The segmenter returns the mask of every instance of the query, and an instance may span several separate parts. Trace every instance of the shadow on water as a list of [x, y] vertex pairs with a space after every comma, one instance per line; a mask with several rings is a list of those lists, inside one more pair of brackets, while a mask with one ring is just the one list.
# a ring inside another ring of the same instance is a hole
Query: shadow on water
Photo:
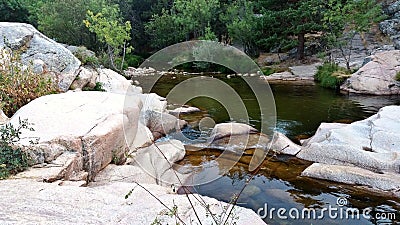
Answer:
[[[400, 208], [400, 201], [389, 196], [383, 196], [377, 193], [347, 185], [307, 178], [299, 176], [309, 163], [290, 156], [278, 156], [265, 163], [259, 173], [255, 176], [239, 199], [239, 205], [250, 208], [256, 211], [261, 208], [276, 209], [272, 219], [268, 213], [265, 221], [269, 224], [393, 224], [399, 223], [400, 214], [397, 213]], [[313, 135], [321, 122], [344, 122], [348, 123], [367, 118], [378, 111], [382, 107], [388, 105], [400, 105], [400, 97], [378, 96], [354, 96], [342, 95], [330, 90], [324, 89], [318, 86], [301, 86], [282, 84], [270, 85], [275, 98], [277, 113], [277, 124], [276, 129], [295, 141], [300, 138], [308, 137]], [[247, 170], [248, 166], [239, 162], [229, 173], [217, 180], [210, 183], [195, 187], [198, 193], [229, 202], [242, 188], [250, 174]], [[330, 206], [342, 210], [349, 208], [358, 208], [362, 214], [363, 209], [371, 207], [372, 215], [383, 212], [396, 212], [396, 219], [380, 219], [364, 218], [360, 213], [360, 219], [346, 219], [346, 212], [338, 213], [336, 219], [331, 219], [326, 211], [323, 219], [309, 220], [280, 219], [276, 213], [277, 208], [286, 208], [286, 217], [290, 209], [296, 209], [301, 212], [305, 208], [315, 208], [319, 217], [322, 209]], [[181, 116], [195, 127], [197, 121], [206, 116], [212, 117], [217, 123], [229, 121], [230, 119], [224, 107], [219, 103], [209, 98], [200, 97], [191, 100], [187, 104], [203, 109], [200, 113]], [[260, 114], [257, 101], [247, 85], [239, 76], [229, 79], [221, 75], [217, 78], [222, 80], [234, 88], [241, 97], [249, 113], [250, 125], [260, 129]], [[201, 155], [193, 155], [189, 154], [179, 164], [184, 165], [208, 165], [196, 175], [201, 176], [210, 173], [217, 173], [221, 165], [216, 165], [213, 160], [220, 154], [215, 150], [207, 150]], [[175, 85], [191, 77], [191, 76], [168, 75], [161, 78], [151, 90], [165, 97]], [[349, 201], [347, 207], [338, 207], [336, 202], [339, 197], [344, 197]], [[199, 133], [195, 130], [187, 130], [185, 134], [195, 136]], [[137, 78], [142, 85], [146, 85], [146, 77]], [[338, 218], [342, 215], [343, 219]]]

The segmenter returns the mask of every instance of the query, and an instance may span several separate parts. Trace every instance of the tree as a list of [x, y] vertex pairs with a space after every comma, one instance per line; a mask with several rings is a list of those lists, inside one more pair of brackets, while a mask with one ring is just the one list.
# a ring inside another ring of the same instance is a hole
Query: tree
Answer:
[[151, 51], [152, 49], [149, 41], [151, 37], [145, 30], [145, 25], [151, 20], [153, 15], [161, 15], [162, 9], [167, 10], [171, 9], [173, 1], [171, 0], [115, 0], [114, 3], [119, 5], [120, 11], [124, 21], [130, 21], [132, 27], [131, 32], [131, 38], [130, 44], [135, 47], [135, 52], [142, 53], [146, 53]]
[[171, 9], [163, 9], [161, 13], [154, 15], [151, 21], [146, 24], [146, 30], [152, 37], [155, 47], [160, 48], [182, 41], [201, 38], [205, 36], [206, 28], [215, 23], [218, 17], [217, 14], [219, 7], [219, 0], [175, 0], [172, 5]]
[[[297, 55], [298, 59], [303, 59], [305, 55], [305, 35], [308, 33], [315, 33], [322, 30], [323, 27], [321, 21], [322, 16], [321, 11], [321, 4], [322, 0], [281, 1], [277, 6], [275, 0], [267, 1], [260, 2], [263, 16], [263, 30], [267, 32], [267, 40], [264, 40], [264, 45], [271, 45], [270, 42], [277, 42], [279, 46], [274, 46], [280, 48], [283, 46], [291, 46], [295, 43], [297, 43]], [[296, 42], [294, 42], [294, 38], [297, 38]]]
[[100, 12], [102, 8], [106, 7], [109, 4], [107, 0], [46, 0], [46, 3], [41, 5], [39, 10], [36, 9], [38, 24], [38, 29], [48, 36], [60, 42], [78, 46], [82, 45], [94, 50], [98, 48], [99, 44], [95, 36], [86, 27], [83, 23], [83, 21], [86, 17], [87, 10], [90, 10], [95, 13]]
[[221, 14], [221, 19], [225, 24], [227, 28], [229, 36], [234, 41], [239, 42], [243, 47], [245, 52], [251, 55], [257, 55], [258, 54], [256, 43], [258, 39], [259, 35], [259, 31], [260, 15], [255, 14], [252, 2], [244, 0], [239, 0], [228, 6], [228, 7], [224, 14]]
[[352, 42], [356, 34], [369, 31], [373, 23], [380, 21], [384, 18], [382, 12], [381, 5], [376, 2], [376, 0], [360, 0], [354, 1], [350, 0], [346, 1], [336, 0], [329, 0], [326, 4], [323, 19], [322, 19], [328, 41], [331, 48], [338, 48], [346, 63], [347, 70], [350, 70], [350, 62], [352, 51]]
[[29, 14], [28, 15], [28, 10], [26, 6], [23, 1], [24, 0], [0, 0], [0, 21], [11, 22], [27, 22]]
[[[130, 52], [132, 48], [127, 48], [127, 43], [131, 38], [130, 36], [131, 26], [129, 21], [122, 23], [121, 17], [118, 5], [112, 5], [103, 8], [100, 13], [94, 14], [92, 11], [88, 10], [87, 15], [87, 19], [83, 21], [88, 29], [92, 32], [94, 32], [100, 41], [106, 44], [107, 48], [107, 53], [112, 67], [117, 70], [122, 70], [124, 62], [125, 54]], [[121, 65], [118, 69], [115, 64], [115, 60], [122, 54]]]

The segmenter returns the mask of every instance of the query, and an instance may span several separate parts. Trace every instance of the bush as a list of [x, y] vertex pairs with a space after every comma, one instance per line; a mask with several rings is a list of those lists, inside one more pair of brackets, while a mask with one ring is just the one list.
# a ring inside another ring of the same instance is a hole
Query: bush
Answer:
[[84, 86], [83, 91], [93, 91], [106, 92], [106, 91], [103, 87], [103, 83], [99, 82], [96, 82], [96, 84], [94, 88], [85, 87]]
[[11, 175], [15, 174], [24, 170], [28, 167], [28, 162], [29, 162], [27, 154], [19, 148], [15, 148], [14, 144], [20, 140], [20, 134], [23, 129], [27, 129], [33, 131], [33, 128], [30, 128], [27, 120], [19, 121], [19, 125], [16, 129], [12, 124], [7, 124], [0, 127], [0, 180], [8, 178]]
[[398, 72], [397, 73], [395, 79], [398, 81], [400, 81], [400, 71]]
[[138, 55], [133, 55], [129, 54], [125, 56], [125, 61], [127, 65], [127, 66], [131, 67], [135, 67], [136, 68], [140, 66], [144, 61], [144, 58]]
[[318, 70], [314, 78], [323, 87], [334, 89], [337, 89], [344, 82], [347, 77], [349, 77], [350, 72], [348, 71], [344, 68], [342, 68], [337, 65], [333, 63], [324, 63], [323, 65], [318, 67]]
[[0, 107], [7, 116], [10, 117], [20, 108], [36, 98], [46, 95], [60, 92], [56, 82], [51, 79], [49, 74], [44, 73], [42, 74], [35, 74], [30, 66], [26, 67], [21, 64], [18, 59], [18, 55], [12, 52], [8, 53], [2, 49], [0, 57]]
[[82, 64], [87, 65], [97, 65], [99, 62], [98, 58], [96, 57], [95, 53], [89, 50], [85, 47], [84, 46], [81, 46], [77, 47], [71, 51], [74, 55], [76, 57], [80, 60]]
[[287, 71], [289, 71], [289, 68], [281, 67], [283, 68], [279, 67], [275, 68], [276, 67], [265, 67], [261, 69], [264, 75], [267, 76], [268, 76], [274, 73], [279, 73]]

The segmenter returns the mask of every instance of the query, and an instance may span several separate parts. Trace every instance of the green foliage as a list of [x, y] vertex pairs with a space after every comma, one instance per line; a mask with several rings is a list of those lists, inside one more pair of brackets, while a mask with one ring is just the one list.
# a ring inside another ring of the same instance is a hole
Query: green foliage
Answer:
[[75, 57], [76, 57], [80, 60], [82, 64], [87, 65], [97, 65], [99, 61], [97, 57], [92, 53], [94, 52], [89, 51], [86, 47], [82, 46], [79, 46], [73, 53]]
[[253, 55], [257, 54], [256, 46], [256, 42], [259, 37], [259, 28], [261, 19], [255, 15], [254, 8], [252, 2], [245, 0], [239, 0], [229, 5], [225, 13], [221, 15], [221, 19], [226, 25], [228, 32], [229, 36], [235, 41], [239, 43], [244, 47], [244, 51], [249, 54]]
[[56, 82], [51, 79], [50, 75], [45, 73], [37, 74], [33, 72], [31, 66], [25, 68], [19, 61], [18, 53], [5, 50], [7, 51], [0, 52], [0, 107], [6, 115], [10, 117], [20, 108], [36, 98], [46, 95], [60, 92]]
[[145, 26], [147, 32], [152, 38], [152, 45], [157, 48], [162, 48], [175, 43], [192, 39], [202, 39], [206, 38], [208, 39], [217, 37], [211, 33], [209, 28], [212, 23], [213, 25], [218, 17], [217, 13], [219, 8], [219, 0], [175, 0], [171, 9], [164, 9], [158, 14], [153, 15], [152, 19]]
[[264, 67], [262, 68], [261, 69], [261, 70], [265, 76], [268, 76], [274, 73], [280, 73], [282, 72], [289, 71], [289, 68], [283, 67]]
[[321, 9], [324, 4], [322, 0], [284, 1], [267, 0], [265, 1], [261, 1], [257, 4], [262, 14], [262, 24], [261, 29], [264, 35], [259, 39], [258, 43], [266, 48], [282, 50], [297, 45], [297, 52], [300, 59], [304, 58], [305, 42], [305, 34], [310, 33], [315, 33], [323, 30], [321, 19], [323, 10]]
[[[123, 63], [123, 67], [122, 67], [124, 70], [128, 68], [129, 67], [139, 67], [144, 60], [144, 58], [138, 55], [131, 54], [127, 54], [125, 57], [125, 61]], [[118, 58], [115, 60], [117, 65], [122, 63], [122, 58]]]
[[0, 180], [5, 179], [12, 175], [22, 171], [28, 167], [28, 161], [29, 163], [28, 157], [25, 152], [24, 152], [19, 148], [14, 147], [13, 145], [20, 140], [20, 135], [24, 129], [28, 130], [33, 131], [33, 130], [27, 120], [19, 120], [19, 125], [16, 129], [12, 124], [5, 124], [4, 126], [0, 126]]
[[[131, 25], [129, 21], [122, 23], [122, 21], [118, 5], [109, 5], [108, 7], [104, 7], [100, 12], [96, 14], [89, 10], [87, 12], [86, 20], [84, 20], [85, 25], [91, 32], [95, 33], [99, 40], [107, 45], [107, 51], [112, 67], [117, 70], [122, 70], [123, 68], [125, 54], [130, 52], [133, 49], [127, 47], [127, 42], [131, 39], [130, 34], [131, 29]], [[116, 58], [121, 56], [122, 55], [121, 65], [118, 69], [115, 63]]]
[[347, 1], [344, 3], [340, 0], [328, 0], [324, 12], [322, 20], [325, 31], [326, 39], [330, 48], [338, 48], [346, 62], [348, 71], [350, 68], [350, 60], [352, 49], [352, 43], [353, 39], [357, 33], [361, 33], [369, 31], [372, 25], [373, 24], [382, 20], [385, 18], [382, 13], [381, 4], [378, 4], [376, 0], [369, 0]]
[[28, 20], [28, 10], [25, 4], [24, 5], [24, 0], [0, 0], [0, 21], [11, 22], [27, 22]]
[[342, 68], [337, 65], [333, 63], [324, 63], [323, 65], [318, 67], [318, 70], [314, 78], [323, 87], [329, 88], [332, 89], [337, 89], [344, 81], [348, 76], [350, 72], [344, 68]]
[[138, 67], [143, 63], [145, 59], [143, 57], [138, 55], [128, 54], [127, 56], [126, 54], [126, 59], [125, 59], [127, 66], [132, 67]]
[[273, 68], [269, 67], [265, 67], [261, 69], [261, 70], [265, 76], [268, 76], [276, 72], [275, 71]]
[[396, 75], [395, 79], [398, 81], [400, 81], [400, 71], [396, 73]]
[[94, 88], [85, 87], [84, 86], [83, 91], [96, 91], [103, 92], [107, 91], [103, 88], [103, 83], [99, 82], [96, 82], [96, 84]]
[[45, 3], [39, 6], [40, 8], [35, 11], [38, 22], [38, 29], [48, 36], [59, 42], [77, 46], [85, 46], [91, 49], [98, 49], [99, 44], [95, 37], [86, 27], [83, 21], [86, 17], [87, 10], [90, 10], [97, 14], [100, 10], [108, 5], [108, 0], [89, 0], [85, 1], [81, 0], [58, 0], [60, 1], [47, 0]]

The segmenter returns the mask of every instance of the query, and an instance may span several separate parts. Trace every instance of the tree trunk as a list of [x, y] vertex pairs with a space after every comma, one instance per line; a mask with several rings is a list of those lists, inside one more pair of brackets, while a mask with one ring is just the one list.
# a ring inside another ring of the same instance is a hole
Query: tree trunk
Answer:
[[298, 34], [298, 40], [299, 44], [298, 42], [297, 55], [298, 59], [300, 60], [304, 59], [305, 55], [305, 34], [306, 33], [302, 32]]

